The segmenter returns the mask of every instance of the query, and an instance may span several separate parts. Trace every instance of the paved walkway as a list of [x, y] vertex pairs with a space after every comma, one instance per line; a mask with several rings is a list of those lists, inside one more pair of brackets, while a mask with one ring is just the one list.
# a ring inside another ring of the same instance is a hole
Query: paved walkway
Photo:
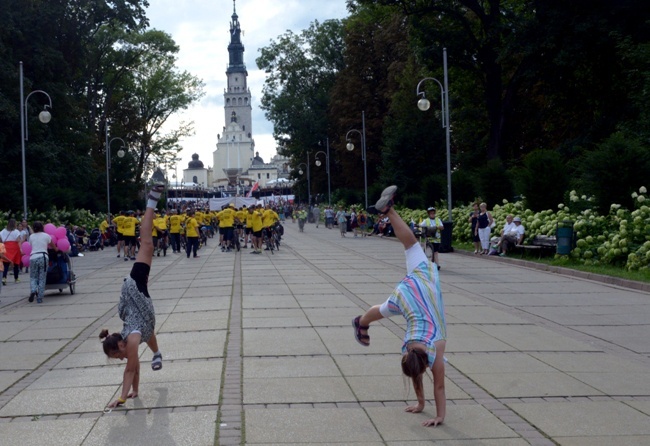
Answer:
[[[288, 222], [284, 246], [274, 255], [220, 253], [213, 239], [196, 260], [173, 254], [155, 259], [149, 283], [157, 314], [159, 341], [165, 360], [161, 372], [154, 372], [147, 366], [152, 354], [144, 348], [140, 397], [108, 415], [101, 411], [119, 392], [124, 364], [106, 359], [97, 336], [103, 326], [117, 332], [122, 327], [115, 311], [122, 280], [132, 266], [107, 250], [76, 259], [77, 294], [47, 294], [44, 305], [27, 304], [27, 281], [3, 287], [0, 306], [0, 443], [4, 445], [202, 445], [269, 444], [422, 445], [426, 444], [515, 446], [522, 445], [650, 445], [650, 294], [525, 268], [485, 258], [455, 254], [442, 255], [441, 278], [448, 320], [447, 416], [443, 427], [421, 428], [420, 421], [435, 415], [432, 400], [421, 415], [404, 413], [406, 401], [414, 402], [400, 373], [399, 362], [403, 320], [396, 318], [371, 327], [371, 347], [361, 348], [353, 339], [350, 319], [371, 305], [382, 302], [404, 274], [402, 245], [391, 239], [340, 237], [338, 231], [307, 225], [305, 234]], [[432, 398], [432, 385], [427, 384], [427, 397]]]

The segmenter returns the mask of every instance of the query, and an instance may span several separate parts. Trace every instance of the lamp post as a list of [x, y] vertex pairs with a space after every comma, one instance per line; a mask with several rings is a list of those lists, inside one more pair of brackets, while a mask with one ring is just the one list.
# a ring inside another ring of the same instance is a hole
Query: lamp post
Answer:
[[318, 155], [322, 153], [326, 158], [326, 171], [328, 179], [328, 205], [331, 205], [331, 190], [330, 173], [330, 169], [329, 146], [329, 139], [327, 139], [327, 152], [319, 151], [315, 154], [316, 161], [315, 162], [316, 166], [321, 167], [322, 163], [318, 157]]
[[443, 48], [443, 69], [444, 77], [443, 79], [444, 85], [440, 83], [437, 79], [429, 77], [422, 79], [418, 84], [416, 90], [416, 95], [421, 96], [417, 104], [418, 108], [422, 111], [427, 111], [430, 107], [430, 101], [426, 99], [425, 92], [419, 90], [422, 83], [428, 80], [433, 80], [439, 85], [441, 90], [442, 112], [442, 126], [446, 131], [446, 152], [447, 174], [447, 196], [449, 221], [452, 222], [452, 209], [451, 176], [450, 147], [449, 95], [448, 84], [447, 55], [446, 48]]
[[364, 166], [364, 186], [365, 208], [368, 208], [367, 178], [367, 171], [366, 148], [366, 143], [365, 120], [365, 111], [362, 111], [362, 131], [355, 129], [349, 130], [346, 135], [347, 142], [346, 147], [348, 151], [354, 151], [354, 144], [350, 140], [349, 135], [352, 133], [359, 133], [361, 140], [362, 158]]
[[311, 205], [311, 198], [310, 177], [309, 156], [309, 152], [307, 152], [307, 163], [301, 163], [297, 166], [299, 169], [298, 173], [301, 175], [304, 173], [302, 169], [300, 169], [300, 166], [306, 166], [307, 173], [308, 191], [308, 207], [312, 206]]
[[26, 166], [26, 154], [25, 143], [28, 139], [27, 114], [27, 103], [32, 94], [39, 93], [44, 94], [49, 99], [49, 105], [44, 105], [44, 110], [39, 113], [39, 121], [45, 124], [49, 123], [51, 119], [51, 114], [47, 109], [52, 107], [52, 101], [50, 96], [45, 91], [39, 90], [32, 91], [25, 99], [24, 96], [23, 62], [22, 60], [19, 64], [20, 103], [21, 125], [21, 142], [22, 164], [23, 196], [23, 204], [24, 208], [23, 219], [27, 220], [28, 215], [27, 208]]
[[109, 142], [108, 137], [108, 126], [106, 122], [105, 126], [106, 130], [105, 132], [106, 146], [106, 169], [107, 191], [107, 216], [109, 219], [108, 223], [110, 224], [111, 209], [110, 206], [110, 179], [111, 157], [111, 151], [110, 147], [113, 142], [117, 140], [122, 143], [122, 147], [118, 151], [118, 155], [121, 159], [125, 154], [124, 149], [128, 150], [125, 142], [122, 138], [116, 137], [112, 138]]

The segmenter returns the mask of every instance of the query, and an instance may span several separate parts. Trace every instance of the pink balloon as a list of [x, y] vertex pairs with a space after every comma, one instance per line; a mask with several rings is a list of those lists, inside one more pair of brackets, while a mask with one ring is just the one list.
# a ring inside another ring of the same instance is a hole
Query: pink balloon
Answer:
[[22, 258], [22, 263], [24, 267], [28, 267], [30, 264], [30, 256], [28, 255], [23, 255]]
[[54, 235], [58, 238], [56, 239], [61, 239], [66, 237], [67, 232], [65, 227], [62, 226], [58, 228], [56, 228]]
[[61, 239], [56, 242], [58, 249], [63, 252], [68, 252], [70, 249], [70, 244], [66, 237]]
[[54, 234], [50, 234], [51, 239], [53, 244], [56, 245], [58, 241], [58, 237]]
[[30, 255], [32, 251], [32, 247], [30, 243], [28, 242], [23, 242], [21, 246], [23, 254], [27, 256], [29, 256]]
[[54, 224], [50, 223], [49, 223], [44, 226], [44, 230], [47, 234], [51, 235], [55, 234], [56, 228]]

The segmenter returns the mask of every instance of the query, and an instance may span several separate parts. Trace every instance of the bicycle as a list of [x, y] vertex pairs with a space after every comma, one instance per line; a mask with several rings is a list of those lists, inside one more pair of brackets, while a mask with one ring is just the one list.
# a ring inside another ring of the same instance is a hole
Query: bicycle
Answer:
[[419, 227], [419, 232], [415, 231], [416, 236], [419, 236], [420, 240], [420, 244], [427, 258], [431, 259], [432, 262], [434, 262], [434, 245], [435, 237], [437, 232], [437, 228], [433, 227]]
[[[264, 228], [263, 231], [263, 243], [266, 247], [267, 248], [265, 249], [270, 251], [272, 255], [274, 254], [275, 244], [271, 228]], [[269, 234], [269, 231], [271, 231], [271, 234]]]
[[163, 253], [163, 256], [166, 256], [167, 249], [168, 247], [167, 237], [167, 233], [165, 230], [158, 238], [156, 246], [156, 251], [157, 251], [156, 255], [159, 257], [160, 255], [161, 249]]

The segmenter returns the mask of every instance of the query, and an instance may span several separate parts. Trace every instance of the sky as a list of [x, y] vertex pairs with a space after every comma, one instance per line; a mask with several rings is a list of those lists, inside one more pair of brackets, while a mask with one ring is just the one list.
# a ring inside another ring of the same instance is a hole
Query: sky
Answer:
[[[229, 28], [233, 9], [233, 0], [149, 0], [150, 6], [147, 10], [150, 27], [167, 32], [180, 48], [178, 56], [177, 67], [202, 79], [205, 84], [205, 96], [191, 108], [171, 117], [165, 128], [174, 128], [181, 122], [194, 121], [195, 135], [180, 141], [183, 149], [180, 154], [181, 160], [177, 167], [179, 179], [193, 153], [197, 153], [206, 167], [213, 165], [213, 153], [216, 149], [217, 135], [221, 133], [224, 125], [223, 93], [226, 86], [226, 71], [228, 63]], [[256, 148], [266, 163], [276, 154], [276, 145], [273, 136], [273, 124], [266, 120], [260, 106], [265, 73], [257, 68], [255, 60], [259, 55], [259, 49], [266, 46], [288, 30], [298, 33], [307, 28], [315, 20], [322, 21], [347, 17], [346, 0], [236, 0], [236, 8], [243, 34], [242, 39], [245, 49], [244, 57], [248, 73], [248, 83], [252, 97], [253, 136]], [[170, 169], [170, 174], [176, 173]]]

